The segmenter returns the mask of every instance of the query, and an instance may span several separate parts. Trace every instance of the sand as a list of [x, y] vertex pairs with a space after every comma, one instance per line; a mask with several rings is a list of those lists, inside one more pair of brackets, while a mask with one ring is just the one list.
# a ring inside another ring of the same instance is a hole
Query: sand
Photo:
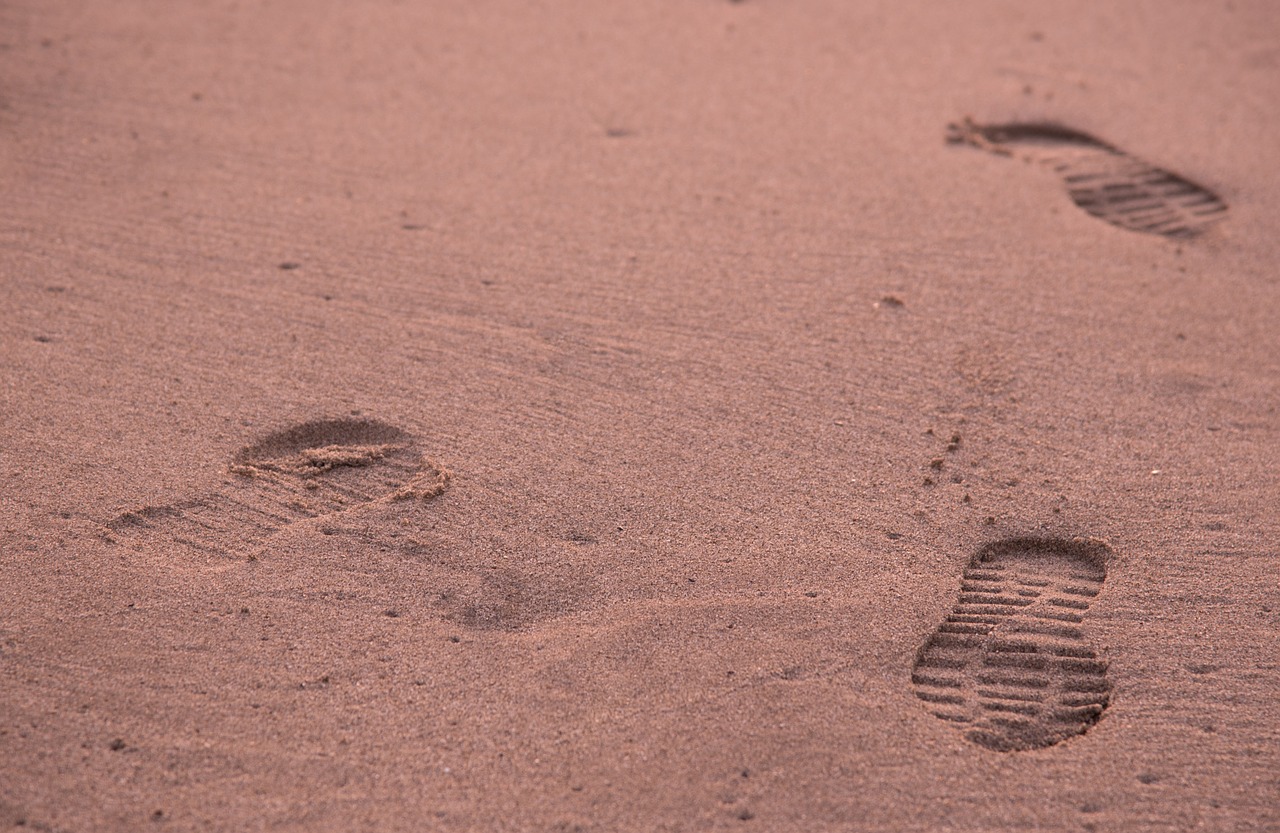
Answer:
[[[0, 268], [4, 326], [0, 330], [0, 827], [49, 831], [220, 830], [1262, 831], [1280, 829], [1280, 601], [1277, 592], [1280, 195], [1280, 20], [1271, 2], [1010, 3], [658, 0], [619, 3], [13, 2], [0, 5]], [[1153, 200], [1157, 211], [1222, 206], [1183, 237], [1123, 219], [1115, 193]], [[993, 143], [946, 141], [967, 117]], [[1041, 681], [991, 680], [1009, 669]]]

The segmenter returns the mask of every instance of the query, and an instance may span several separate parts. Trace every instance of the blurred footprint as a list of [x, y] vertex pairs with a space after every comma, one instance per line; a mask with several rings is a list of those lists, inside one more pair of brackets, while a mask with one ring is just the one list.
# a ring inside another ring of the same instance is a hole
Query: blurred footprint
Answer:
[[1049, 166], [1061, 176], [1074, 203], [1093, 216], [1129, 230], [1180, 238], [1195, 236], [1226, 217], [1227, 205], [1217, 194], [1177, 174], [1155, 167], [1083, 132], [1053, 124], [1021, 123], [981, 125], [967, 119], [948, 128], [948, 143], [971, 145], [1000, 155], [1017, 157]]

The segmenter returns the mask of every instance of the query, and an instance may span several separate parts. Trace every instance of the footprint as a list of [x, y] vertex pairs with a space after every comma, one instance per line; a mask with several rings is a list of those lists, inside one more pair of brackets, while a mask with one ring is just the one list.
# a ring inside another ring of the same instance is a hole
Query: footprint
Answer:
[[1051, 166], [1062, 178], [1074, 203], [1090, 214], [1125, 229], [1177, 238], [1195, 236], [1226, 217], [1227, 204], [1210, 190], [1172, 172], [1157, 168], [1085, 133], [1052, 124], [1020, 123], [981, 126], [968, 119], [949, 126], [948, 142], [968, 144], [1000, 155], [1015, 156]]
[[307, 422], [272, 434], [234, 454], [224, 483], [214, 492], [167, 505], [149, 506], [123, 513], [105, 524], [108, 539], [141, 547], [159, 542], [217, 555], [243, 552], [273, 533], [297, 521], [323, 516], [375, 501], [431, 498], [443, 492], [450, 474], [421, 455], [412, 436], [393, 426], [367, 419], [336, 419]]
[[1110, 549], [1099, 542], [1055, 539], [1011, 539], [985, 546], [964, 571], [957, 605], [918, 651], [912, 675], [915, 694], [937, 717], [957, 725], [973, 743], [1001, 752], [1047, 747], [1084, 733], [1098, 721], [1109, 702], [1111, 687], [1106, 676], [1106, 664], [1086, 642], [1080, 623], [1103, 583]]

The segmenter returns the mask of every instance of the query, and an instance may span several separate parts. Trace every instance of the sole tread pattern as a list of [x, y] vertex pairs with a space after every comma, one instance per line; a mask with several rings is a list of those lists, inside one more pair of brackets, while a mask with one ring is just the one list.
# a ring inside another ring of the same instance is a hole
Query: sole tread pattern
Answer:
[[[1106, 676], [1107, 665], [1087, 642], [1079, 624], [1103, 585], [1109, 549], [1097, 542], [1054, 539], [1010, 539], [982, 548], [964, 572], [956, 606], [918, 650], [911, 678], [915, 694], [938, 718], [965, 726], [967, 739], [995, 751], [1012, 751], [1048, 747], [1086, 731], [1099, 720], [1110, 701], [1111, 686]], [[1020, 587], [1036, 588], [1036, 597], [1011, 596]], [[981, 583], [981, 592], [971, 589]]]
[[144, 547], [158, 541], [200, 553], [226, 555], [242, 551], [292, 523], [339, 512], [374, 501], [433, 497], [444, 491], [449, 473], [421, 456], [411, 435], [389, 425], [369, 420], [342, 420], [313, 421], [271, 434], [256, 444], [241, 449], [233, 458], [229, 470], [231, 477], [215, 492], [193, 499], [162, 506], [150, 506], [123, 513], [106, 523], [105, 535], [112, 541]]
[[983, 126], [967, 120], [950, 126], [947, 141], [972, 145], [1002, 155], [1020, 157], [1047, 165], [1060, 176], [1073, 202], [1091, 215], [1125, 229], [1176, 238], [1193, 237], [1226, 217], [1228, 206], [1216, 193], [1175, 173], [1155, 167], [1085, 133], [1053, 124], [1015, 123]]

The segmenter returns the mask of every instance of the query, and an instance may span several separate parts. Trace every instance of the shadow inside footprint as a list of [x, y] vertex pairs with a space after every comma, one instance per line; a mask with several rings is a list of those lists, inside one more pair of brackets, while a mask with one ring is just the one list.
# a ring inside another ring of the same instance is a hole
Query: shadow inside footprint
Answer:
[[982, 548], [963, 573], [958, 601], [950, 614], [926, 640], [918, 652], [911, 676], [915, 692], [935, 716], [962, 728], [971, 742], [996, 751], [1013, 751], [1047, 747], [1085, 732], [1097, 722], [1109, 703], [1111, 687], [1106, 677], [1106, 665], [1086, 641], [1081, 622], [1104, 582], [1110, 549], [1098, 542], [1056, 539], [1009, 539]]
[[444, 492], [449, 473], [421, 455], [414, 437], [401, 429], [370, 419], [332, 419], [304, 423], [269, 435], [235, 453], [228, 471], [232, 476], [211, 493], [161, 506], [150, 506], [123, 513], [106, 524], [108, 539], [144, 547], [156, 542], [219, 555], [241, 553], [273, 533], [293, 523], [384, 500], [427, 499]]
[[950, 125], [947, 138], [950, 143], [966, 144], [1005, 156], [1016, 156], [1049, 166], [1061, 177], [1074, 203], [1091, 215], [1125, 229], [1177, 238], [1195, 236], [1226, 217], [1227, 204], [1210, 190], [1179, 175], [1146, 163], [1084, 132], [1053, 124], [1027, 123], [980, 125], [968, 119], [961, 123]]

